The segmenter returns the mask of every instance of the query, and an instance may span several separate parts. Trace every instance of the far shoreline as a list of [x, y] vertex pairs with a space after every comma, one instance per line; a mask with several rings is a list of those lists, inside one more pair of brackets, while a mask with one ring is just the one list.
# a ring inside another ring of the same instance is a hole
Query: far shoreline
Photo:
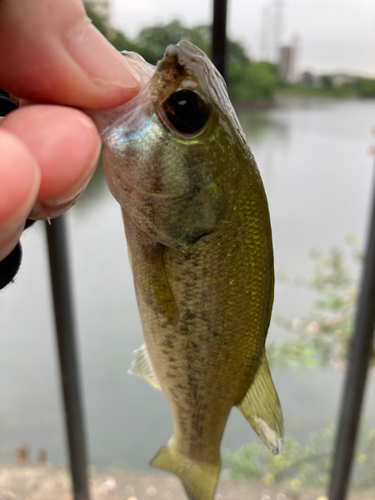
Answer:
[[[119, 469], [107, 469], [103, 471], [98, 471], [93, 467], [89, 467], [89, 480], [91, 500], [188, 500], [178, 477], [161, 472], [123, 470]], [[20, 464], [12, 462], [0, 461], [0, 497], [9, 500], [73, 500], [71, 489], [71, 481], [67, 469], [62, 466], [52, 465], [47, 463], [42, 465]], [[258, 500], [262, 499], [273, 500], [328, 500], [323, 488], [316, 489], [300, 485], [277, 483], [268, 486], [258, 481], [246, 480], [232, 480], [222, 476], [219, 481], [214, 500]], [[348, 500], [375, 500], [375, 492], [372, 488], [365, 490], [354, 490], [349, 492]]]

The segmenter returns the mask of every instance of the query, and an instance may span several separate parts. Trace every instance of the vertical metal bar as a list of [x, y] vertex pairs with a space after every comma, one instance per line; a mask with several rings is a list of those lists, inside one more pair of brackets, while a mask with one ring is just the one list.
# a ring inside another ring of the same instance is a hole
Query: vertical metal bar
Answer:
[[329, 500], [345, 500], [349, 484], [353, 455], [355, 447], [359, 420], [370, 360], [373, 354], [373, 342], [375, 322], [375, 178], [372, 204], [373, 203], [364, 265], [357, 311], [354, 335], [352, 341], [342, 403], [335, 449], [334, 460], [329, 489]]
[[222, 75], [225, 80], [226, 77], [226, 65], [227, 39], [226, 34], [227, 12], [227, 0], [213, 0], [213, 17], [212, 40], [212, 60], [217, 69]]
[[87, 477], [87, 466], [83, 416], [80, 391], [79, 373], [76, 348], [75, 331], [72, 296], [70, 282], [70, 273], [68, 255], [68, 246], [65, 222], [65, 216], [60, 216], [50, 224], [46, 223], [50, 265], [50, 270], [53, 294], [57, 340], [61, 377], [61, 382], [64, 402], [66, 430], [69, 448], [69, 454], [74, 496], [74, 500], [89, 500]]

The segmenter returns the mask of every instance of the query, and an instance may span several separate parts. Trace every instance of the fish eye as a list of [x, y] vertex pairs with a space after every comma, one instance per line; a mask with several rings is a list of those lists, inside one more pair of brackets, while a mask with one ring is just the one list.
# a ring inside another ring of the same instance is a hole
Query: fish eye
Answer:
[[209, 107], [206, 103], [196, 92], [189, 90], [178, 90], [169, 96], [169, 98], [162, 104], [164, 116], [177, 131], [184, 134], [193, 134], [201, 130], [207, 121], [209, 116]]

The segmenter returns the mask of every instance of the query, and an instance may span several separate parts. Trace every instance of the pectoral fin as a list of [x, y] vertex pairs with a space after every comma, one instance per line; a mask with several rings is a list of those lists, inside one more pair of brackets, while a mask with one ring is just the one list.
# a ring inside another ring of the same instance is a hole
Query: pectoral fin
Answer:
[[161, 388], [151, 364], [146, 348], [145, 344], [142, 344], [139, 349], [135, 351], [137, 355], [135, 359], [132, 363], [128, 373], [137, 375], [143, 378], [148, 382], [154, 387], [158, 389], [162, 389]]
[[174, 325], [178, 322], [178, 315], [174, 298], [169, 282], [164, 260], [165, 247], [162, 244], [153, 242], [150, 240], [145, 241], [145, 236], [135, 224], [131, 218], [123, 208], [122, 212], [126, 230], [126, 236], [128, 243], [128, 251], [129, 261], [133, 271], [135, 286], [137, 290], [137, 294], [141, 294], [142, 300], [154, 309], [164, 315], [169, 322]]
[[168, 471], [176, 475], [181, 479], [189, 500], [213, 500], [221, 466], [220, 462], [214, 464], [198, 462], [179, 453], [175, 446], [173, 437], [166, 446], [162, 447], [153, 459], [151, 460], [150, 465], [159, 469]]
[[283, 432], [284, 434], [282, 412], [277, 393], [272, 380], [265, 353], [263, 354], [260, 366], [257, 371], [248, 391], [237, 406], [256, 432], [272, 453], [276, 455], [281, 451], [283, 444]]
[[157, 244], [153, 249], [146, 252], [146, 260], [145, 258], [146, 265], [145, 272], [147, 276], [147, 288], [144, 292], [151, 302], [153, 306], [163, 314], [171, 323], [175, 325], [178, 319], [175, 301], [170, 286], [164, 262], [164, 248], [161, 244]]

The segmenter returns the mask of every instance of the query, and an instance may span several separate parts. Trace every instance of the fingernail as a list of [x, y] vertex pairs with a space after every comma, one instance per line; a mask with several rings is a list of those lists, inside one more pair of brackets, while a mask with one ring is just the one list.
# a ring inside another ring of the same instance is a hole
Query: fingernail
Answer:
[[74, 205], [84, 191], [84, 189], [74, 197], [66, 202], [55, 205], [55, 202], [49, 202], [49, 199], [45, 202], [37, 202], [34, 206], [28, 217], [35, 220], [46, 220], [53, 219], [59, 216], [64, 213]]
[[80, 179], [78, 183], [70, 188], [69, 191], [59, 196], [52, 199], [45, 199], [34, 204], [34, 207], [28, 217], [37, 220], [44, 220], [48, 218], [55, 218], [68, 210], [80, 197], [85, 190], [97, 166], [101, 149], [101, 144], [98, 140], [98, 146], [90, 165], [87, 170], [85, 177]]
[[80, 191], [75, 193], [74, 195], [70, 195], [67, 200], [65, 197], [60, 199], [46, 200], [38, 202], [34, 204], [33, 208], [28, 217], [37, 220], [46, 220], [50, 218], [53, 219], [59, 216], [64, 213], [73, 206], [80, 197], [84, 191], [88, 183], [88, 180], [87, 182]]
[[129, 88], [135, 88], [139, 86], [140, 82], [140, 77], [127, 61], [88, 20], [87, 24], [81, 25], [68, 35], [68, 50], [72, 58], [91, 76], [103, 82], [120, 87]]

